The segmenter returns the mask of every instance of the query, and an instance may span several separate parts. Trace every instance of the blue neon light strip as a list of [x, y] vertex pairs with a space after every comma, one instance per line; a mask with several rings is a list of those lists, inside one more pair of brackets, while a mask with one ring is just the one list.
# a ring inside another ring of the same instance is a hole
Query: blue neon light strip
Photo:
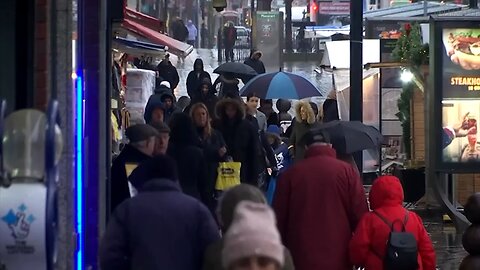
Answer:
[[83, 103], [83, 75], [80, 70], [78, 73], [77, 71], [76, 88], [76, 94], [75, 96], [76, 100], [75, 113], [76, 149], [76, 190], [76, 212], [77, 248], [76, 254], [77, 266], [77, 270], [84, 270], [84, 234], [83, 230], [84, 226], [84, 218], [83, 173], [83, 115], [84, 117], [83, 110], [84, 110]]

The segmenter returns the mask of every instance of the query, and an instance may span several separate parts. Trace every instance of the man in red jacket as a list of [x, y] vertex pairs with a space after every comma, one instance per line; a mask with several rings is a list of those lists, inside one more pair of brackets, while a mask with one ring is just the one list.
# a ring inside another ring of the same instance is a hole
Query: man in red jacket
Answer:
[[[408, 219], [405, 225], [406, 231], [412, 233], [415, 237], [417, 241], [418, 257], [418, 270], [436, 270], [436, 264], [435, 253], [430, 239], [424, 227], [421, 219], [417, 214], [407, 211], [402, 205], [404, 197], [402, 186], [398, 178], [393, 176], [383, 176], [375, 180], [372, 186], [369, 196], [371, 208], [384, 218], [391, 222], [398, 220], [403, 221], [408, 213]], [[383, 270], [383, 257], [386, 251], [386, 243], [391, 230], [385, 222], [380, 219], [377, 215], [372, 212], [363, 216], [350, 243], [350, 259], [355, 265], [365, 267], [366, 270]], [[401, 224], [394, 225], [396, 230], [400, 229]]]
[[329, 143], [327, 136], [318, 132], [314, 134], [310, 130], [305, 137], [307, 147], [305, 158], [284, 172], [278, 182], [273, 203], [273, 207], [277, 215], [278, 227], [285, 245], [291, 251], [296, 270], [351, 270], [353, 265], [348, 262], [348, 245], [356, 226], [360, 219], [368, 210], [365, 194], [360, 178], [352, 166], [336, 158], [336, 153]]

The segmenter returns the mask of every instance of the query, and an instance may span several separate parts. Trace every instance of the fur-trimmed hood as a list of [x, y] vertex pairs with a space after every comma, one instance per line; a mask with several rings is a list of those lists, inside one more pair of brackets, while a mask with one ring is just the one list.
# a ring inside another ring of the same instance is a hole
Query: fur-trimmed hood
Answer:
[[314, 112], [311, 106], [308, 101], [299, 101], [295, 106], [295, 117], [298, 122], [302, 122], [300, 114], [301, 107], [305, 107], [307, 110], [307, 122], [308, 124], [312, 124], [316, 121]]
[[235, 99], [230, 98], [226, 98], [221, 100], [217, 103], [215, 110], [215, 114], [217, 118], [222, 120], [226, 119], [227, 115], [226, 117], [225, 109], [228, 104], [232, 104], [236, 107], [238, 112], [237, 115], [237, 119], [239, 120], [244, 119], [246, 115], [245, 108], [245, 107], [242, 101]]

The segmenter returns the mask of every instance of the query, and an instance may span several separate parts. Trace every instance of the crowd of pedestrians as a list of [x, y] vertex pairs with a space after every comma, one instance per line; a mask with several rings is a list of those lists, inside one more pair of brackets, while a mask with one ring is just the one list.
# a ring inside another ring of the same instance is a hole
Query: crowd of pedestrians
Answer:
[[[178, 73], [167, 70], [170, 64], [167, 58], [158, 67], [158, 83], [145, 108], [145, 123], [129, 127], [125, 132], [129, 142], [112, 162], [109, 222], [100, 249], [101, 268], [105, 270], [137, 269], [148, 270], [164, 269], [187, 270], [244, 270], [249, 269], [350, 270], [354, 267], [364, 267], [368, 270], [390, 270], [386, 266], [393, 249], [400, 255], [391, 260], [403, 260], [409, 254], [415, 254], [415, 264], [403, 269], [435, 270], [435, 255], [432, 244], [419, 216], [403, 208], [403, 191], [398, 178], [391, 176], [383, 176], [375, 180], [367, 201], [360, 175], [353, 160], [343, 153], [337, 153], [327, 133], [315, 129], [324, 119], [333, 120], [339, 118], [334, 113], [336, 104], [334, 95], [319, 110], [316, 104], [300, 101], [295, 104], [295, 114], [288, 128], [279, 121], [285, 117], [273, 110], [273, 100], [264, 100], [252, 93], [244, 99], [239, 96], [238, 79], [232, 74], [223, 74], [213, 83], [200, 58], [196, 60], [186, 82], [187, 91], [191, 101], [188, 106], [178, 106], [173, 90], [178, 84]], [[218, 174], [222, 173], [219, 164], [226, 162], [240, 163], [239, 184], [224, 190], [217, 189]], [[414, 239], [417, 248], [408, 252], [395, 245], [392, 237], [402, 237], [402, 230]], [[252, 52], [251, 57], [244, 62], [260, 73], [265, 73], [260, 52]], [[274, 180], [276, 185], [271, 206], [265, 196], [267, 190]], [[400, 235], [394, 234], [399, 224]]]

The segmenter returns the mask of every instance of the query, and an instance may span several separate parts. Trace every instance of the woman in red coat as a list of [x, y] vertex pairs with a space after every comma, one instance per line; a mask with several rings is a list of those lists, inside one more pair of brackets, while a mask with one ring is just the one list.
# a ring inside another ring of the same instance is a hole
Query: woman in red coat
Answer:
[[[413, 233], [417, 241], [418, 251], [418, 260], [419, 270], [436, 270], [436, 264], [435, 253], [430, 239], [424, 227], [421, 219], [417, 214], [407, 211], [402, 205], [404, 197], [403, 189], [398, 178], [393, 176], [383, 176], [375, 180], [369, 195], [371, 209], [377, 212], [391, 222], [398, 220], [404, 220], [406, 213], [408, 213], [408, 220], [405, 227], [407, 232]], [[391, 229], [375, 214], [371, 212], [364, 215], [360, 221], [351, 240], [349, 247], [349, 254], [351, 262], [355, 265], [365, 267], [366, 270], [383, 270], [383, 256], [386, 251], [386, 245]], [[377, 254], [383, 255], [381, 259]], [[400, 223], [399, 225], [394, 227], [400, 227]]]

